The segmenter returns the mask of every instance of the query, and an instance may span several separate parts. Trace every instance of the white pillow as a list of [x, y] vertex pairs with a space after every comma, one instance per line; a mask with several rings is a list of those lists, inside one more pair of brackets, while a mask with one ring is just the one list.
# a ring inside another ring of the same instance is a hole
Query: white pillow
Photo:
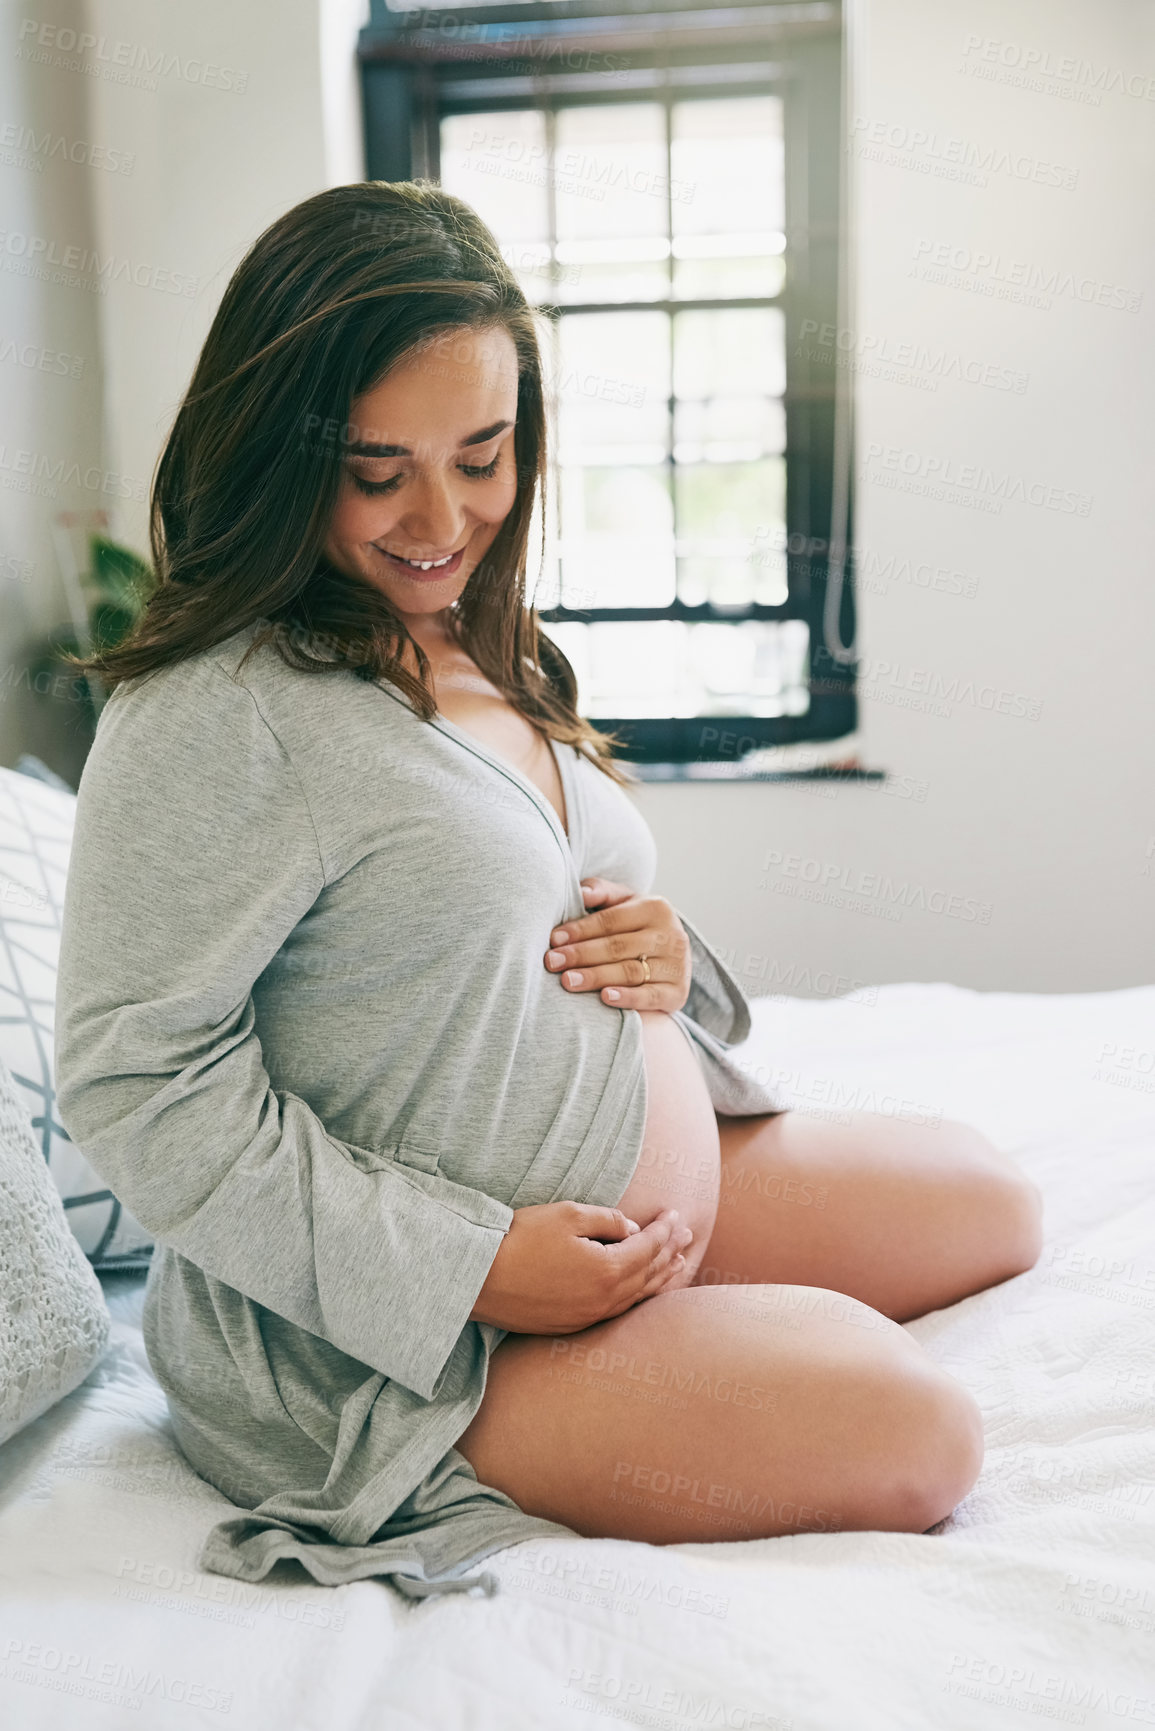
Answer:
[[4, 1064], [0, 1061], [0, 1445], [76, 1388], [99, 1358], [109, 1337], [110, 1319], [99, 1280], [68, 1226], [62, 1203], [38, 1149], [27, 1111]]
[[147, 1264], [153, 1240], [121, 1206], [73, 1144], [56, 1114], [53, 1063], [54, 1006], [65, 882], [75, 814], [76, 795], [10, 769], [0, 768], [0, 1058], [7, 1066], [27, 1110], [40, 1151], [63, 1200], [69, 1224], [94, 1266], [109, 1268]]

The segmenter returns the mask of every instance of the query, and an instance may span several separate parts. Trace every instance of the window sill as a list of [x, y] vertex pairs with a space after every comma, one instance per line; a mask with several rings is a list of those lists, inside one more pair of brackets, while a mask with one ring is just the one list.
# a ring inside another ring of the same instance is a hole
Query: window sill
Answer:
[[682, 782], [818, 782], [838, 784], [859, 782], [873, 783], [887, 780], [888, 772], [881, 769], [869, 769], [859, 766], [761, 769], [738, 762], [710, 761], [663, 763], [631, 762], [627, 767], [639, 782], [647, 783]]

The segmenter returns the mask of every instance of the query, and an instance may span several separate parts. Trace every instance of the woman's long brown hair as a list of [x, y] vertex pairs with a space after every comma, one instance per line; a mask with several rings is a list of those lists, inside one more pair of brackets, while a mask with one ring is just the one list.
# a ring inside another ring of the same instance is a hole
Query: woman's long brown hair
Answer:
[[[451, 612], [458, 637], [481, 670], [518, 710], [550, 736], [576, 747], [615, 780], [628, 780], [612, 756], [612, 740], [578, 715], [576, 678], [564, 653], [547, 637], [525, 595], [531, 514], [546, 482], [546, 420], [541, 361], [531, 310], [492, 233], [468, 204], [429, 181], [358, 183], [329, 189], [293, 207], [260, 236], [231, 277], [154, 476], [149, 520], [155, 583], [138, 624], [119, 646], [70, 661], [111, 688], [208, 649], [256, 620], [264, 621], [244, 658], [269, 641], [289, 666], [321, 675], [351, 669], [363, 680], [390, 680], [428, 721], [436, 712], [428, 660], [380, 590], [334, 569], [323, 550], [340, 483], [352, 404], [409, 351], [461, 329], [505, 328], [518, 351], [518, 399], [514, 446], [518, 483], [513, 506]], [[403, 663], [407, 644], [420, 671], [416, 678]]]

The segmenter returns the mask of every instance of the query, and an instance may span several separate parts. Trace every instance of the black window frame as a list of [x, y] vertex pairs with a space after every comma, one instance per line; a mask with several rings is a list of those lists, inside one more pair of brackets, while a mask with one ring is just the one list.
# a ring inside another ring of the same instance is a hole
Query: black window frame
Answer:
[[[368, 179], [439, 178], [441, 117], [578, 100], [584, 103], [770, 93], [783, 98], [787, 279], [779, 297], [644, 302], [646, 309], [724, 304], [781, 306], [786, 328], [786, 601], [778, 605], [690, 606], [676, 600], [666, 608], [541, 609], [542, 622], [657, 619], [720, 621], [804, 619], [809, 629], [809, 708], [803, 715], [589, 718], [623, 742], [622, 756], [639, 763], [674, 765], [736, 759], [763, 747], [841, 739], [857, 729], [855, 662], [839, 647], [856, 639], [852, 559], [831, 575], [829, 556], [834, 488], [837, 348], [811, 347], [802, 333], [838, 328], [840, 255], [846, 231], [840, 215], [845, 154], [842, 93], [843, 32], [840, 5], [822, 0], [778, 0], [706, 10], [700, 0], [661, 0], [656, 8], [634, 0], [542, 0], [395, 11], [375, 0], [359, 43]], [[853, 547], [852, 460], [843, 453], [844, 545]], [[587, 310], [586, 302], [536, 307], [546, 317]]]

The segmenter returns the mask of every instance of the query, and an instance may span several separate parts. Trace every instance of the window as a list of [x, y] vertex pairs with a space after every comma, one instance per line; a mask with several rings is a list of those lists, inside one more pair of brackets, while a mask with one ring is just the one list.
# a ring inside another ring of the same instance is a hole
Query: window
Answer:
[[[830, 5], [730, 6], [716, 18], [683, 6], [633, 14], [575, 0], [525, 0], [522, 4], [376, 14], [362, 39], [369, 176], [393, 180], [426, 173], [473, 205], [495, 234], [537, 314], [551, 416], [552, 478], [545, 503], [548, 556], [533, 597], [578, 675], [583, 712], [627, 741], [626, 756], [655, 763], [721, 758], [764, 745], [842, 737], [856, 725], [852, 664], [810, 651], [822, 641], [833, 468], [833, 369], [802, 335], [837, 318], [840, 33]], [[853, 633], [849, 584], [837, 609], [844, 641]]]

